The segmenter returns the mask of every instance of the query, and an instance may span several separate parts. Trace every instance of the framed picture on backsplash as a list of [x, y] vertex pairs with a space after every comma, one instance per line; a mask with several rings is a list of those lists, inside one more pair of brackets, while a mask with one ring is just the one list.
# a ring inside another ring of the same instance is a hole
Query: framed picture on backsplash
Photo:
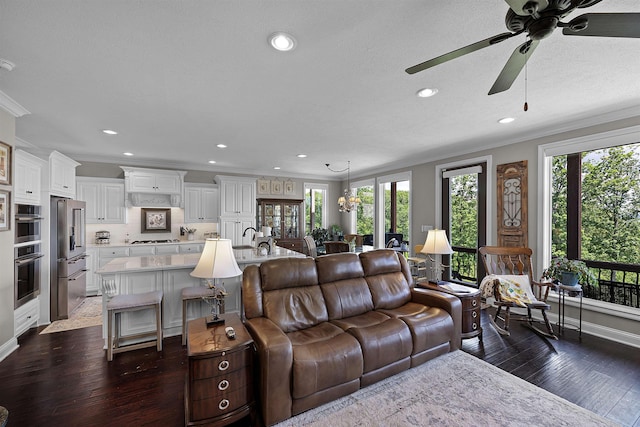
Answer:
[[278, 195], [284, 194], [283, 193], [283, 181], [272, 180], [271, 183], [271, 194]]
[[141, 208], [141, 233], [171, 232], [171, 209], [155, 208]]

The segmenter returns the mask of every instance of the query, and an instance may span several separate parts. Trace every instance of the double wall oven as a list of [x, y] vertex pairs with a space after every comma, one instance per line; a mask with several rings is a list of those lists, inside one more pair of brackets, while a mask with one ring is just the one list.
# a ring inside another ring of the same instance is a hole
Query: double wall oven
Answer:
[[14, 308], [18, 308], [39, 295], [40, 291], [40, 279], [41, 259], [44, 255], [41, 250], [41, 232], [43, 219], [41, 215], [41, 206], [18, 204], [15, 207], [15, 236], [14, 257], [15, 261], [14, 274]]

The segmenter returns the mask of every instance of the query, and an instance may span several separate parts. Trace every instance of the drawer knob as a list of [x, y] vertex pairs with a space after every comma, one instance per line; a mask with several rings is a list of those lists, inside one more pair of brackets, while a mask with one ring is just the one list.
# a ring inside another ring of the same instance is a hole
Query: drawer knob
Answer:
[[224, 399], [222, 400], [221, 400], [218, 406], [220, 410], [224, 410], [228, 408], [230, 404], [230, 403], [228, 399]]
[[477, 312], [475, 311], [473, 311], [472, 316], [474, 318], [478, 317], [477, 316]]
[[229, 381], [225, 380], [221, 380], [218, 385], [218, 389], [221, 391], [222, 391], [226, 390], [229, 386]]
[[476, 322], [475, 321], [472, 325], [472, 327], [475, 331], [478, 327], [478, 326]]
[[229, 367], [229, 362], [226, 360], [224, 360], [220, 362], [218, 366], [219, 370], [222, 371], [227, 370]]
[[475, 307], [477, 304], [477, 300], [475, 299], [472, 300], [472, 305]]

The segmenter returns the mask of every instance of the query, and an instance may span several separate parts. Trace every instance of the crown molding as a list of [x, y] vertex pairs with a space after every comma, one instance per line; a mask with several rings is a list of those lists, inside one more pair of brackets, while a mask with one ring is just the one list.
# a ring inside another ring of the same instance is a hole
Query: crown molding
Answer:
[[17, 118], [27, 114], [31, 114], [31, 113], [10, 97], [2, 91], [0, 89], [0, 107], [2, 108]]

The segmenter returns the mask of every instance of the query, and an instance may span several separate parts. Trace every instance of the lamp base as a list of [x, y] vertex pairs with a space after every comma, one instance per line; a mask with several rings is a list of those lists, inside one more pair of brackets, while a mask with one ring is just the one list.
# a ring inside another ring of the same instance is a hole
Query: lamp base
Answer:
[[219, 317], [216, 315], [217, 316], [210, 315], [212, 316], [207, 316], [205, 320], [206, 322], [207, 327], [215, 326], [220, 324], [224, 324], [225, 322], [224, 318]]

